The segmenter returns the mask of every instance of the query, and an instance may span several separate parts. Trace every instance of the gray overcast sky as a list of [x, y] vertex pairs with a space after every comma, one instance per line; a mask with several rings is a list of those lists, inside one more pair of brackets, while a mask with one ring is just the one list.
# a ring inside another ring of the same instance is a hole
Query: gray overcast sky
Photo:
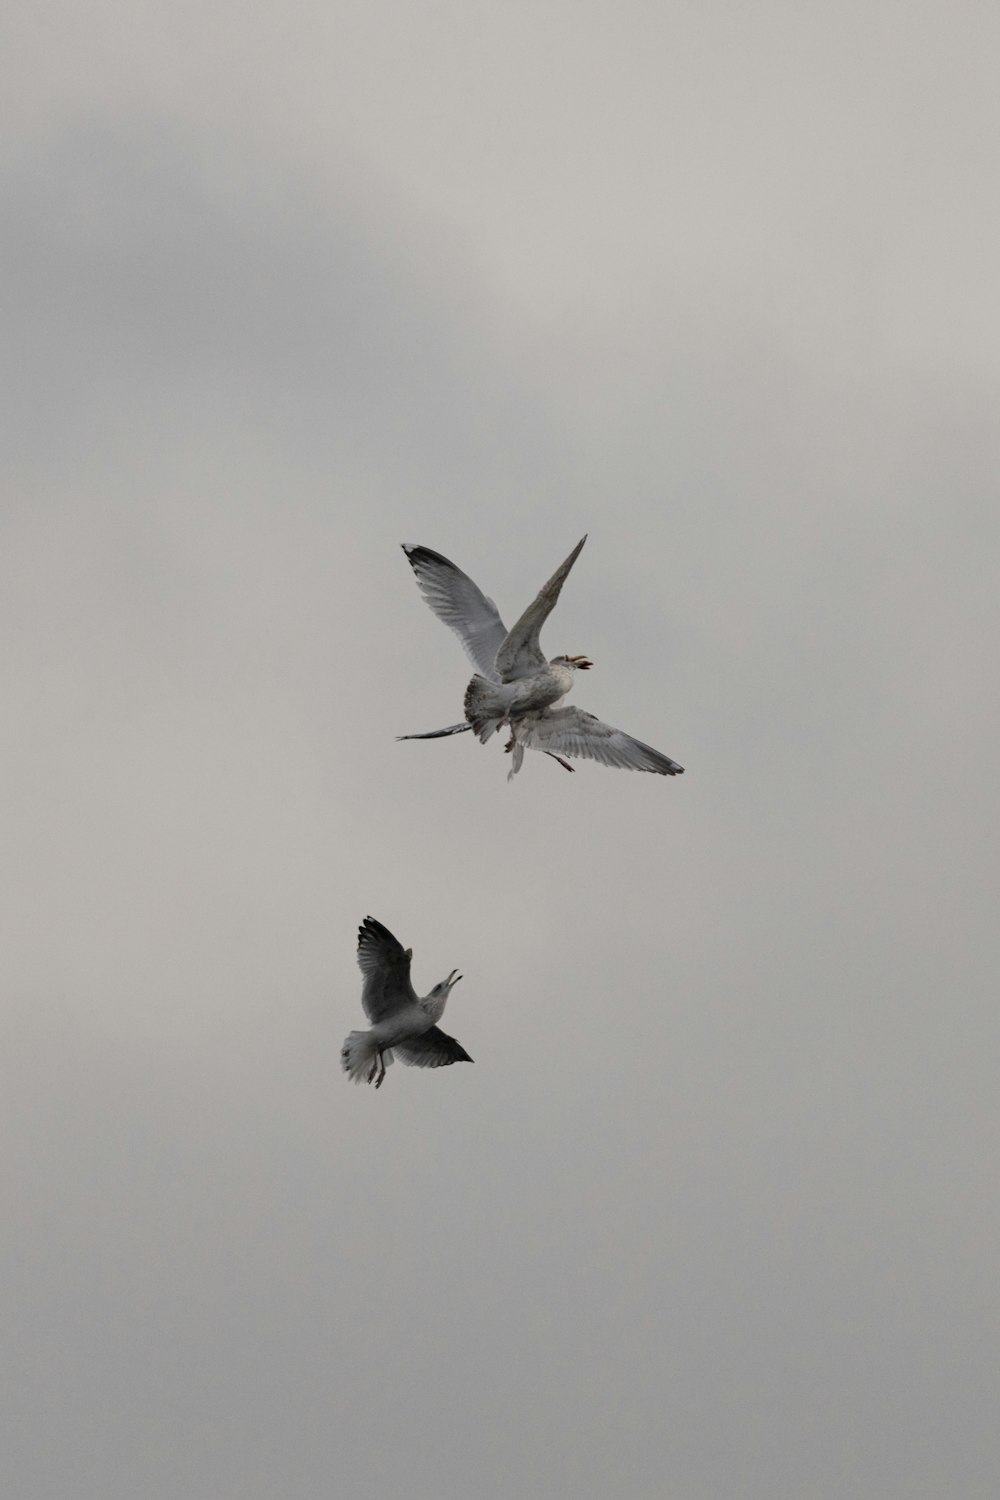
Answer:
[[[606, 1500], [994, 1500], [1000, 1485], [996, 994], [1000, 160], [1000, 12], [984, 3], [765, 3], [245, 4], [40, 0], [15, 21], [2, 62], [6, 469], [0, 536], [4, 793], [2, 1130], [7, 1485], [18, 1500], [383, 1500]], [[498, 743], [393, 741], [459, 718], [465, 657], [420, 599], [399, 542], [424, 542], [466, 567], [511, 621], [584, 531], [590, 535], [542, 644], [594, 657], [576, 700], [686, 764], [679, 781], [529, 760], [513, 787]], [[341, 1038], [361, 1021], [355, 928], [370, 911], [413, 947], [419, 987], [463, 969], [445, 1021], [477, 1063], [432, 1074], [394, 1067], [380, 1093], [349, 1087], [337, 1066]]]

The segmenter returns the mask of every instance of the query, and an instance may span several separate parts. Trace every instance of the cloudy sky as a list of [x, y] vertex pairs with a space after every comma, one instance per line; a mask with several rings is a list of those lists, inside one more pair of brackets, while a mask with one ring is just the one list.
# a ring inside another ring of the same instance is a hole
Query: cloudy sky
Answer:
[[[997, 591], [1000, 406], [998, 11], [978, 0], [900, 0], [428, 3], [39, 0], [8, 31], [2, 68], [6, 474], [0, 519], [3, 740], [3, 1250], [7, 1481], [18, 1500], [383, 1500], [607, 1500], [994, 1500], [1000, 1475], [996, 1029]], [[499, 744], [394, 742], [460, 717], [465, 657], [422, 602], [398, 543], [424, 542], [471, 572], [511, 621], [584, 532], [590, 535], [542, 644], [595, 659], [576, 699], [685, 764], [674, 781], [530, 758], [511, 787]], [[349, 1087], [337, 1064], [344, 1033], [362, 1023], [355, 929], [370, 911], [413, 947], [418, 989], [462, 967], [445, 1022], [477, 1063], [432, 1073], [393, 1067], [381, 1092]]]

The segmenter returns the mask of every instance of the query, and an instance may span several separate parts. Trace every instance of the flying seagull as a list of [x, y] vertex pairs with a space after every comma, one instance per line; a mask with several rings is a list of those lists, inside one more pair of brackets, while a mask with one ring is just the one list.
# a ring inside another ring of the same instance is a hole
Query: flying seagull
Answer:
[[342, 1068], [356, 1084], [365, 1079], [379, 1089], [395, 1053], [405, 1065], [434, 1068], [462, 1061], [473, 1061], [457, 1041], [440, 1030], [436, 1023], [441, 1018], [451, 989], [463, 975], [454, 970], [424, 997], [417, 997], [410, 979], [411, 948], [404, 950], [394, 936], [379, 922], [368, 915], [359, 928], [358, 963], [364, 977], [362, 1005], [372, 1027], [369, 1031], [351, 1031], [341, 1050]]
[[418, 544], [402, 544], [422, 594], [434, 614], [453, 630], [477, 670], [467, 688], [464, 703], [467, 721], [428, 733], [398, 736], [402, 739], [435, 739], [473, 730], [484, 744], [503, 724], [511, 731], [506, 750], [514, 755], [508, 781], [520, 770], [525, 748], [543, 751], [572, 772], [564, 756], [589, 758], [609, 766], [668, 775], [682, 774], [683, 767], [658, 751], [576, 707], [556, 707], [572, 686], [577, 670], [589, 670], [593, 664], [585, 655], [560, 655], [547, 662], [539, 645], [540, 629], [557, 602], [561, 589], [587, 538], [583, 537], [508, 633], [494, 604], [469, 577], [442, 555]]

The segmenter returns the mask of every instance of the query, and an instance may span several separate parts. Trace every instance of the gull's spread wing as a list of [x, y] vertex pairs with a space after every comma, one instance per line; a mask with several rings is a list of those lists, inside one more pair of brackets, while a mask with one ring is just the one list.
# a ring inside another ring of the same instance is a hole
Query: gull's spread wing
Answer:
[[397, 736], [396, 740], [429, 739], [434, 738], [445, 737], [472, 730], [472, 725], [467, 721], [435, 731], [409, 735]]
[[529, 675], [546, 665], [546, 659], [540, 649], [539, 640], [540, 630], [557, 601], [562, 587], [586, 540], [585, 535], [539, 593], [511, 630], [496, 653], [496, 671], [501, 681], [506, 683]]
[[368, 1019], [374, 1024], [396, 1014], [399, 1010], [415, 1005], [417, 1000], [410, 978], [410, 965], [412, 950], [405, 950], [383, 924], [368, 916], [359, 929], [358, 963], [364, 977], [362, 1004]]
[[414, 1066], [433, 1068], [445, 1066], [462, 1061], [473, 1061], [463, 1047], [453, 1038], [434, 1026], [427, 1031], [401, 1045], [396, 1043], [393, 1050], [403, 1063]]
[[610, 767], [645, 771], [667, 775], [682, 774], [684, 768], [669, 757], [574, 706], [549, 710], [521, 721], [517, 728], [517, 740], [526, 747], [558, 755], [593, 759]]
[[403, 549], [414, 571], [420, 591], [431, 609], [457, 635], [469, 657], [479, 672], [493, 681], [497, 681], [496, 656], [507, 634], [494, 602], [485, 596], [473, 581], [445, 557], [423, 546], [403, 544]]

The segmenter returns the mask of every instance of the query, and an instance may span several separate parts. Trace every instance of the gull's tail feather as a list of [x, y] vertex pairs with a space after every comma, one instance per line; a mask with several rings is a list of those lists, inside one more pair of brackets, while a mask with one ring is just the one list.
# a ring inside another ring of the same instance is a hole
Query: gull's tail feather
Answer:
[[506, 714], [508, 702], [501, 689], [482, 675], [475, 674], [469, 683], [465, 694], [464, 707], [470, 726], [483, 744], [499, 729]]
[[[346, 1038], [341, 1050], [341, 1060], [342, 1068], [353, 1082], [358, 1083], [372, 1080], [377, 1066], [379, 1049], [370, 1031], [354, 1030]], [[381, 1056], [384, 1066], [388, 1067], [393, 1061], [392, 1051], [383, 1048]]]

